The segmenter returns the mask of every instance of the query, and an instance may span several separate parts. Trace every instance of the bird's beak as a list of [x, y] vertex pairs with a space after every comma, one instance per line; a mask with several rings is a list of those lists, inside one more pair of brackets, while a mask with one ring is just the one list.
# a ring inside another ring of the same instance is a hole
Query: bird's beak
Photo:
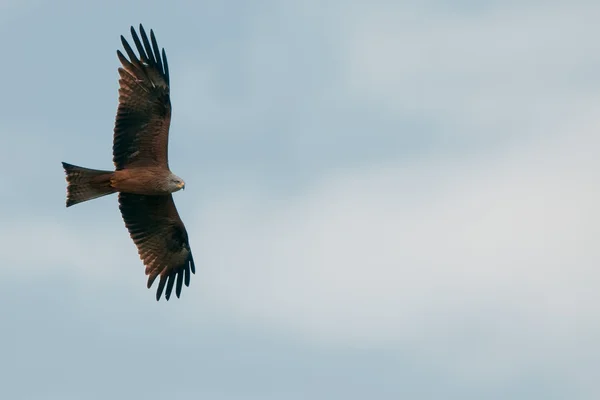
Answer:
[[185, 190], [185, 183], [182, 183], [181, 185], [181, 189]]

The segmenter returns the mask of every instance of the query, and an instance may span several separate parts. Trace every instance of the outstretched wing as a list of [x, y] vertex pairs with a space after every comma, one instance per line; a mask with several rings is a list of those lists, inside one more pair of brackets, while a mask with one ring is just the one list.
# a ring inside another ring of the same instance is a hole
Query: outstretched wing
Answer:
[[175, 285], [177, 298], [181, 295], [182, 283], [189, 287], [190, 273], [195, 273], [195, 267], [186, 229], [177, 211], [171, 195], [157, 196], [149, 196], [124, 193], [119, 193], [119, 206], [121, 213], [131, 237], [136, 245], [141, 259], [146, 267], [145, 273], [149, 276], [147, 286], [151, 287], [156, 278], [160, 276], [156, 297], [159, 300], [166, 286], [165, 297], [168, 301]]
[[115, 123], [113, 147], [113, 160], [117, 171], [131, 166], [163, 166], [168, 169], [168, 138], [171, 113], [168, 64], [165, 51], [162, 49], [162, 59], [153, 31], [150, 31], [150, 42], [141, 24], [140, 25], [141, 42], [133, 27], [131, 27], [131, 33], [139, 55], [139, 59], [123, 36], [120, 37], [128, 59], [120, 51], [116, 52], [123, 67], [118, 69], [120, 77], [119, 82], [119, 104]]

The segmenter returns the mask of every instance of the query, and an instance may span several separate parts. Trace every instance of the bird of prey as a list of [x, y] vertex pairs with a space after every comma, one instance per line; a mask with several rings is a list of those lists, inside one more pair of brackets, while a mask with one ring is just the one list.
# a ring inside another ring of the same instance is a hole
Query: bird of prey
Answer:
[[170, 171], [168, 163], [168, 141], [171, 110], [168, 66], [165, 50], [159, 51], [154, 32], [150, 29], [150, 41], [141, 23], [139, 29], [141, 40], [132, 26], [131, 33], [139, 58], [122, 35], [121, 40], [128, 59], [117, 49], [117, 55], [122, 65], [119, 69], [119, 103], [116, 117], [113, 140], [113, 153], [114, 171], [88, 169], [63, 162], [67, 183], [67, 207], [99, 197], [118, 192], [119, 207], [126, 226], [144, 264], [148, 289], [160, 277], [156, 294], [157, 302], [164, 292], [167, 301], [170, 297], [174, 286], [177, 297], [181, 294], [182, 284], [189, 286], [191, 273], [196, 273], [187, 232], [174, 204], [172, 193], [185, 188], [184, 181]]

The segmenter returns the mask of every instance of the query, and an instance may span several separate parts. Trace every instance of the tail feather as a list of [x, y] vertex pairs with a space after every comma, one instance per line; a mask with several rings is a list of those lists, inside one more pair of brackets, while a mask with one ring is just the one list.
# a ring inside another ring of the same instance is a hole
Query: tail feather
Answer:
[[66, 206], [69, 207], [76, 204], [96, 198], [104, 196], [116, 192], [111, 185], [111, 179], [113, 172], [85, 168], [73, 165], [63, 162], [62, 164], [66, 174], [67, 186], [67, 197]]

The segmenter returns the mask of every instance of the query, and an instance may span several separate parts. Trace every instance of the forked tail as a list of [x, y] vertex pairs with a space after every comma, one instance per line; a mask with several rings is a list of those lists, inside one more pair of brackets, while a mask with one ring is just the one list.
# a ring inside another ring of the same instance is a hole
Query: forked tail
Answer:
[[67, 197], [66, 206], [68, 207], [86, 201], [116, 192], [111, 185], [112, 172], [85, 168], [73, 165], [63, 162], [62, 164], [66, 174], [67, 186]]

